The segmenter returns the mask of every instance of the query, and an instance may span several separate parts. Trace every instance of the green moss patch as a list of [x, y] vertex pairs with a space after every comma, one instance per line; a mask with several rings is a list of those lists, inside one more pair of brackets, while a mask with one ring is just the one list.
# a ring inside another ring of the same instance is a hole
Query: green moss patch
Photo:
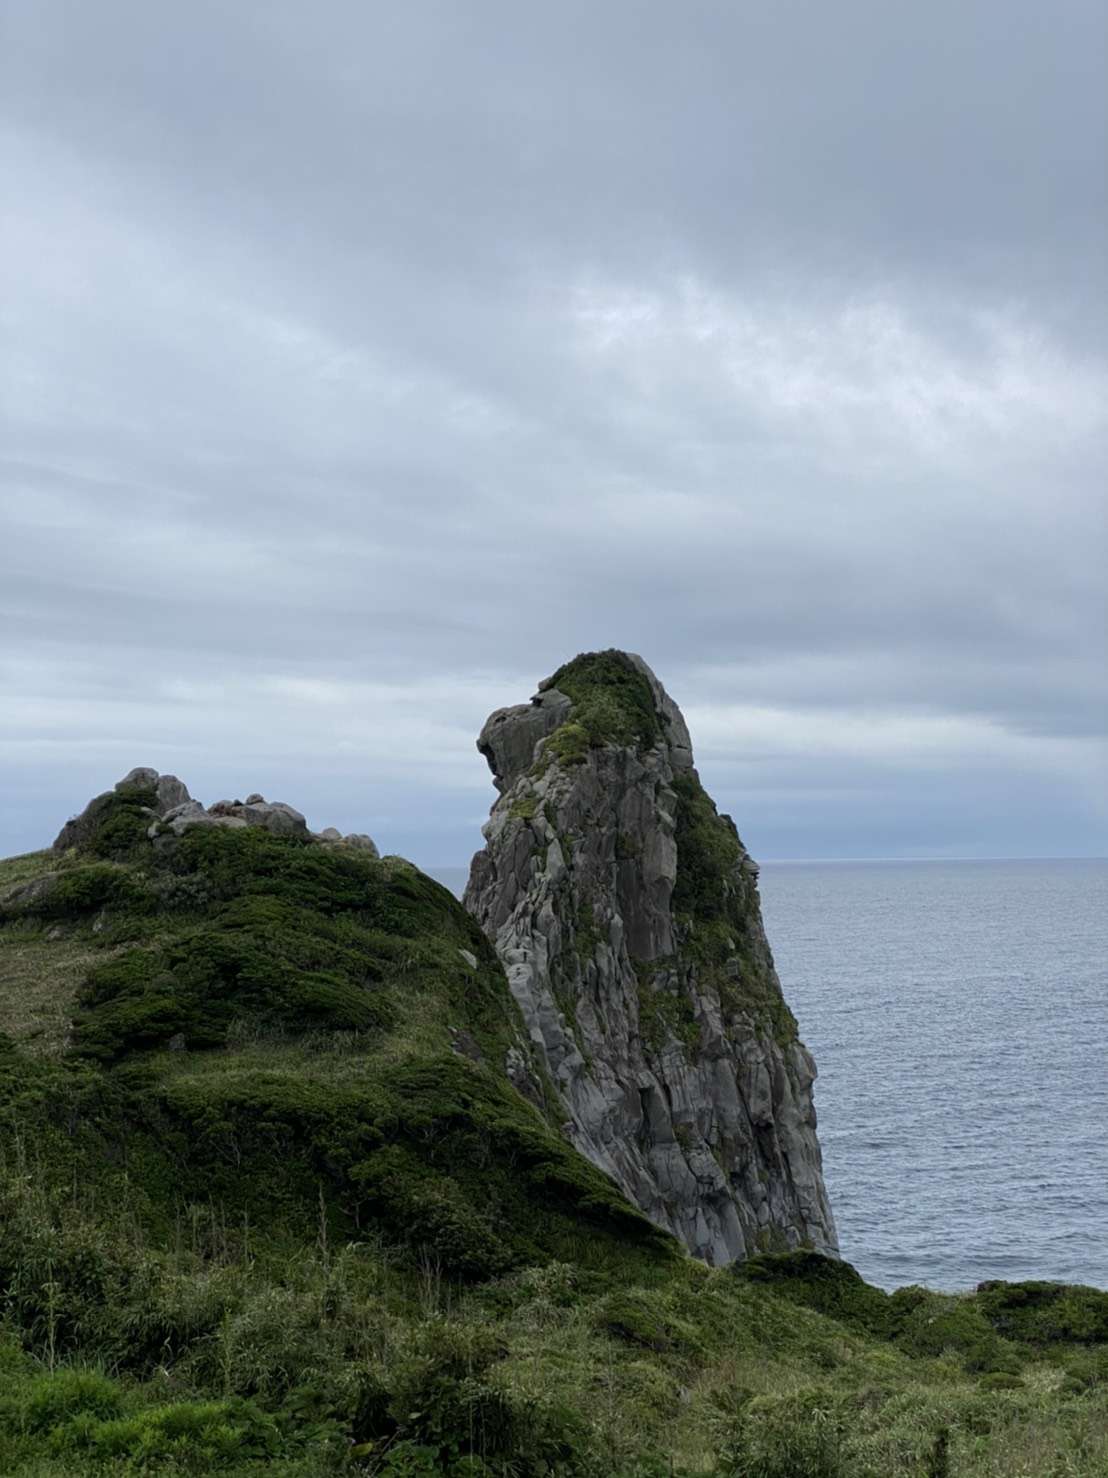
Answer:
[[661, 723], [657, 714], [649, 682], [623, 652], [610, 650], [580, 654], [558, 670], [547, 684], [565, 694], [572, 701], [572, 721], [580, 726], [590, 744], [617, 743], [649, 748], [662, 737]]
[[564, 723], [545, 741], [538, 764], [540, 770], [552, 762], [569, 767], [584, 763], [588, 756], [591, 741], [589, 732], [583, 724], [572, 720]]
[[705, 982], [715, 987], [724, 1006], [748, 1012], [783, 1045], [796, 1040], [797, 1026], [778, 985], [760, 928], [756, 927], [758, 908], [753, 882], [744, 878], [739, 868], [746, 855], [730, 817], [720, 814], [693, 772], [675, 776], [677, 869], [671, 907], [680, 932], [680, 951], [696, 963]]
[[700, 1028], [691, 999], [679, 986], [659, 985], [656, 978], [661, 961], [635, 963], [639, 1016], [639, 1027], [644, 1043], [654, 1051], [660, 1050], [671, 1035], [690, 1049], [695, 1049], [700, 1039]]

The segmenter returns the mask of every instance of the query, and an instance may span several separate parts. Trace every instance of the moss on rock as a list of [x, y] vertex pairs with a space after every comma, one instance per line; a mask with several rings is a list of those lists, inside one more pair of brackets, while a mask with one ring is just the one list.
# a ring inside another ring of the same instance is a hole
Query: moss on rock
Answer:
[[606, 743], [630, 744], [647, 749], [663, 736], [649, 681], [625, 653], [610, 648], [604, 651], [580, 654], [560, 668], [543, 687], [553, 687], [571, 699], [571, 721], [580, 727], [587, 742], [594, 746]]

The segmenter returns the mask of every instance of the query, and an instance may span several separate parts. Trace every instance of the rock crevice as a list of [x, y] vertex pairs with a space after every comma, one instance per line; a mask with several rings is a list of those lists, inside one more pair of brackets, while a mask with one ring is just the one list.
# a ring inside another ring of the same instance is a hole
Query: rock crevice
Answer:
[[[710, 1263], [721, 1264], [764, 1250], [808, 1246], [834, 1255], [838, 1242], [823, 1183], [812, 1096], [815, 1068], [784, 1002], [761, 921], [756, 870], [728, 817], [719, 815], [699, 782], [685, 719], [645, 662], [629, 653], [609, 652], [580, 656], [542, 684], [532, 701], [492, 713], [478, 740], [500, 794], [484, 830], [487, 847], [474, 858], [465, 901], [498, 950], [541, 1069], [526, 1086], [582, 1153], [607, 1172], [649, 1217]], [[523, 1073], [522, 1059], [507, 1066], [515, 1082]]]

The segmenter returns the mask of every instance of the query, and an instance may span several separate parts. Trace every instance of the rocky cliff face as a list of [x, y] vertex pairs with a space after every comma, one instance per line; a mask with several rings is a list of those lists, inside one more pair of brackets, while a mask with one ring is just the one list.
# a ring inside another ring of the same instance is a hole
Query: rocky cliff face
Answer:
[[488, 846], [474, 858], [465, 902], [496, 946], [534, 1046], [532, 1061], [514, 1052], [507, 1068], [521, 1088], [564, 1121], [564, 1133], [583, 1154], [611, 1175], [635, 1204], [702, 1258], [719, 1265], [761, 1250], [807, 1245], [834, 1255], [838, 1242], [823, 1183], [812, 1096], [815, 1069], [782, 996], [760, 916], [756, 870], [729, 817], [719, 815], [698, 780], [687, 728], [679, 711], [642, 659], [619, 651], [581, 655], [543, 683], [531, 702], [492, 713], [478, 739], [500, 793], [484, 831]]

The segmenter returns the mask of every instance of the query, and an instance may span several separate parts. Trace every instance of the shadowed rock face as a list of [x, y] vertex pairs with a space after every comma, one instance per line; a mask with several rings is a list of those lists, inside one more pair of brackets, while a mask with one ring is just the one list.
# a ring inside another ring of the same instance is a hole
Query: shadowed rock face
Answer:
[[761, 1250], [807, 1245], [834, 1255], [838, 1242], [823, 1183], [811, 1090], [816, 1071], [782, 996], [760, 916], [756, 870], [728, 817], [718, 815], [696, 776], [688, 732], [680, 712], [640, 657], [610, 651], [580, 656], [547, 680], [530, 702], [491, 714], [478, 740], [500, 794], [484, 830], [487, 846], [473, 861], [465, 902], [496, 946], [545, 1074], [545, 1082], [520, 1060], [507, 1064], [510, 1075], [551, 1113], [564, 1117], [565, 1133], [581, 1152], [611, 1175], [635, 1204], [702, 1258], [719, 1265]]

